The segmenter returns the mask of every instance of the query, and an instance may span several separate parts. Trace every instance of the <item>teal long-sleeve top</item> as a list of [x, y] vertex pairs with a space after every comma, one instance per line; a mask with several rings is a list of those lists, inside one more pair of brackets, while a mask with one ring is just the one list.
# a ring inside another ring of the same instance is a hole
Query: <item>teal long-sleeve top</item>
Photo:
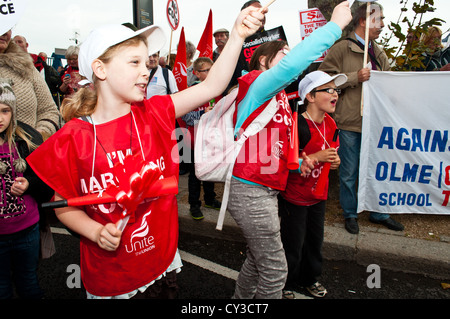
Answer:
[[[342, 31], [338, 25], [333, 22], [329, 22], [324, 26], [315, 30], [312, 34], [303, 40], [297, 45], [276, 65], [270, 69], [264, 72], [253, 82], [244, 98], [238, 106], [235, 134], [237, 134], [245, 120], [260, 106], [273, 97], [279, 92], [284, 89], [291, 83], [297, 79], [304, 70], [313, 62], [317, 59], [341, 37]], [[238, 178], [237, 179], [248, 184], [255, 184], [245, 180]]]

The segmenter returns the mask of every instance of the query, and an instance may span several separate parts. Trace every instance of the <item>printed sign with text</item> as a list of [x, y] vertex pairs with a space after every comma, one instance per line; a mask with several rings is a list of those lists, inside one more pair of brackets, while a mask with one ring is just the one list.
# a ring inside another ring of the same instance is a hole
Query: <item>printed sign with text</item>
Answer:
[[[323, 15], [320, 10], [316, 8], [311, 8], [313, 9], [303, 10], [299, 12], [300, 20], [300, 29], [301, 39], [303, 40], [311, 34], [315, 30], [323, 26], [328, 22]], [[325, 57], [328, 49], [319, 59], [314, 62], [322, 62]]]

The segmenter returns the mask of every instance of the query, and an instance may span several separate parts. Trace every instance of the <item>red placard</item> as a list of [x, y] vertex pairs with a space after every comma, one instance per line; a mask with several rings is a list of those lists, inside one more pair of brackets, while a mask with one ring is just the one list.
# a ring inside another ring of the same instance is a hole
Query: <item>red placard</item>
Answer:
[[[299, 12], [300, 16], [300, 31], [302, 40], [309, 36], [314, 30], [323, 26], [328, 22], [321, 12], [318, 8], [311, 8], [313, 9], [303, 10]], [[314, 62], [322, 62], [329, 50], [326, 50], [320, 58]]]

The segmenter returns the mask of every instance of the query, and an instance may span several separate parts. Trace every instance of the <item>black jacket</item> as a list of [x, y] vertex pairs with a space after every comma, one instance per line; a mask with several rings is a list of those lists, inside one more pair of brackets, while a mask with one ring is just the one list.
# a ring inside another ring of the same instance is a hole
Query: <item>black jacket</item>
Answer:
[[[27, 167], [24, 173], [24, 177], [29, 181], [29, 187], [25, 193], [32, 196], [39, 204], [50, 201], [54, 194], [54, 191], [39, 178], [27, 163]], [[22, 128], [30, 137], [31, 141], [36, 145], [40, 145], [44, 142], [40, 133], [30, 126], [22, 122], [18, 121], [18, 126]], [[16, 141], [17, 149], [22, 159], [26, 159], [31, 153], [26, 142], [20, 137], [16, 137]]]

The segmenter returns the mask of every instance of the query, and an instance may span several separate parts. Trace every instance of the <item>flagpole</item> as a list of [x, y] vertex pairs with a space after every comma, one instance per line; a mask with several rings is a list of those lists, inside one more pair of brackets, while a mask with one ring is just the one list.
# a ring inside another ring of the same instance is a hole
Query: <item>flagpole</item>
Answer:
[[269, 6], [273, 4], [276, 0], [271, 0], [258, 10], [260, 11], [258, 12], [262, 12], [267, 9], [268, 9]]
[[[368, 63], [368, 59], [369, 39], [369, 30], [370, 20], [371, 6], [371, 2], [367, 2], [366, 18], [365, 33], [365, 42], [364, 55], [363, 68], [367, 68], [366, 67]], [[363, 116], [364, 97], [364, 93], [362, 90], [361, 99], [361, 116]]]
[[266, 9], [277, 0], [271, 0], [262, 8], [261, 12], [262, 11]]
[[169, 51], [167, 55], [167, 66], [168, 64], [171, 68], [172, 67], [174, 66], [170, 66], [170, 62], [171, 48], [172, 44], [173, 30], [171, 30], [170, 40], [169, 47]]
[[367, 4], [366, 19], [365, 38], [365, 43], [364, 58], [364, 62], [363, 68], [366, 67], [366, 66], [368, 62], [368, 58], [369, 40], [369, 28], [370, 22], [371, 6], [371, 2], [368, 2]]

